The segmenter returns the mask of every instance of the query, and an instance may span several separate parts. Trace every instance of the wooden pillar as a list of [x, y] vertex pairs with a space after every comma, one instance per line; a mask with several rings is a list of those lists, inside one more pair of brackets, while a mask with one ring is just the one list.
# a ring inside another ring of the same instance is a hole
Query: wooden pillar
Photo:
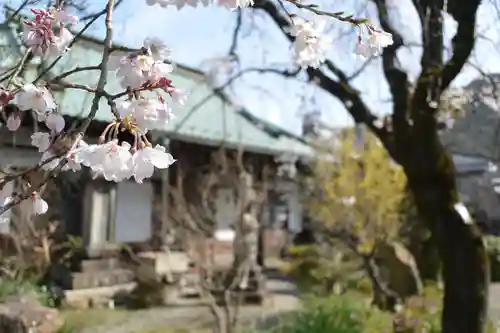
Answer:
[[[170, 181], [170, 177], [169, 168], [165, 168], [167, 169], [160, 170], [161, 174], [161, 211], [160, 222], [161, 224], [159, 232], [161, 246], [164, 248], [168, 246], [167, 241], [167, 233], [169, 230], [169, 203]], [[170, 141], [165, 140], [164, 145], [168, 151], [170, 147]]]

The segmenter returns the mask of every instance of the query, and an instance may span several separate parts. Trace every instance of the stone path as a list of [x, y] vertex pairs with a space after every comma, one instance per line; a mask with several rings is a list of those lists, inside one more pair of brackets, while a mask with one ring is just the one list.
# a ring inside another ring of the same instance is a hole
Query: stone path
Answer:
[[500, 283], [494, 283], [490, 285], [489, 306], [489, 314], [491, 319], [496, 323], [496, 322], [500, 322]]
[[[173, 327], [180, 327], [188, 329], [192, 329], [208, 325], [213, 321], [213, 317], [207, 307], [198, 306], [194, 307], [189, 307], [163, 308], [140, 310], [135, 312], [131, 312], [124, 321], [117, 325], [96, 327], [84, 330], [78, 333], [138, 333], [168, 326]], [[267, 283], [269, 298], [263, 306], [245, 306], [240, 309], [240, 320], [247, 323], [256, 322], [263, 323], [276, 321], [271, 318], [277, 318], [280, 314], [292, 311], [298, 309], [300, 305], [294, 284], [281, 278], [270, 276]]]

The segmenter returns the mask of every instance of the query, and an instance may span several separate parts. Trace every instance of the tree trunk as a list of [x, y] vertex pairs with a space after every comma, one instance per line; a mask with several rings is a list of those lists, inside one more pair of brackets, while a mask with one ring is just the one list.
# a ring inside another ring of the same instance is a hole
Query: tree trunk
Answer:
[[389, 288], [387, 284], [380, 275], [379, 269], [372, 255], [363, 255], [362, 257], [365, 268], [372, 285], [373, 291], [373, 297], [372, 304], [376, 306], [382, 310], [394, 311], [394, 307], [399, 299], [399, 297], [394, 291]]
[[444, 294], [442, 322], [442, 333], [484, 333], [487, 320], [487, 308], [489, 277], [489, 264], [481, 233], [477, 225], [473, 224], [466, 224], [461, 216], [454, 208], [458, 198], [451, 158], [443, 151], [435, 168], [428, 169], [414, 168], [415, 173], [407, 173], [410, 186], [414, 195], [418, 210], [421, 215], [428, 224], [438, 247], [442, 264], [442, 272], [444, 284]]

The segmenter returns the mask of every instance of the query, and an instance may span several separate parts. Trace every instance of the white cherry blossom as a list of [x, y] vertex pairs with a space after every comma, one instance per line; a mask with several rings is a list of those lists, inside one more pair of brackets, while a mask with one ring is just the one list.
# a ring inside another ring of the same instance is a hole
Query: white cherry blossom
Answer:
[[60, 113], [55, 112], [51, 112], [45, 119], [45, 123], [46, 125], [52, 132], [59, 133], [64, 129], [65, 125], [65, 121], [63, 117]]
[[153, 37], [149, 37], [144, 40], [143, 45], [146, 49], [148, 49], [152, 57], [155, 61], [159, 61], [163, 62], [165, 60], [170, 56], [171, 52], [171, 51], [166, 45], [160, 38]]
[[139, 88], [148, 81], [147, 75], [149, 72], [151, 67], [154, 62], [153, 58], [146, 56], [136, 56], [132, 55], [130, 56], [125, 56], [118, 58], [113, 58], [109, 65], [109, 70], [116, 71], [117, 78], [120, 80], [120, 84], [124, 89], [129, 87], [135, 89]]
[[150, 82], [153, 83], [157, 82], [162, 78], [173, 72], [173, 66], [170, 64], [164, 63], [162, 60], [161, 62], [155, 61], [151, 66], [146, 74], [145, 79]]
[[[146, 0], [146, 4], [150, 6], [158, 5], [163, 8], [167, 8], [169, 6], [175, 6], [179, 10], [187, 6], [195, 8], [199, 5], [207, 6], [215, 1], [212, 0]], [[254, 4], [254, 0], [217, 0], [217, 4], [228, 8], [232, 10], [245, 7], [251, 6]]]
[[238, 8], [242, 8], [251, 6], [254, 4], [254, 0], [218, 0], [218, 4], [222, 6], [224, 6], [232, 10], [234, 10]]
[[295, 37], [294, 49], [297, 63], [303, 67], [318, 67], [321, 63], [325, 61], [327, 51], [332, 47], [332, 39], [323, 33], [327, 22], [323, 19], [305, 20], [296, 16], [293, 20], [293, 25], [290, 33]]
[[171, 120], [175, 118], [175, 116], [172, 111], [172, 110], [166, 102], [155, 101], [154, 106], [157, 113], [157, 121], [156, 126], [152, 127], [155, 128], [157, 127], [161, 128], [165, 125], [169, 123], [170, 121]]
[[65, 11], [63, 10], [54, 10], [53, 9], [52, 14], [54, 18], [57, 22], [66, 24], [67, 23], [73, 24], [73, 25], [78, 23], [79, 22], [79, 18], [77, 16], [71, 15]]
[[56, 105], [55, 101], [52, 95], [48, 89], [44, 87], [38, 87], [30, 83], [23, 86], [17, 95], [17, 105], [21, 111], [34, 110], [38, 115], [43, 115], [47, 112], [55, 109]]
[[184, 107], [187, 101], [188, 94], [183, 90], [177, 88], [173, 88], [173, 89], [168, 90], [168, 92], [172, 98], [173, 101], [177, 104], [182, 107]]
[[157, 145], [153, 148], [149, 147], [145, 147], [136, 151], [132, 157], [133, 163], [133, 174], [135, 179], [137, 183], [142, 183], [144, 179], [152, 177], [155, 167], [159, 169], [163, 169], [167, 168], [175, 162], [175, 160], [171, 154], [167, 153], [165, 147]]
[[60, 29], [60, 33], [58, 37], [55, 41], [52, 48], [50, 48], [50, 54], [52, 55], [56, 55], [56, 56], [67, 51], [70, 43], [71, 43], [74, 37], [74, 35], [66, 28], [64, 27]]
[[170, 0], [169, 3], [171, 5], [175, 5], [177, 8], [179, 10], [186, 6], [189, 6], [195, 8], [200, 4], [204, 6], [208, 6], [209, 5], [211, 1], [209, 0]]
[[367, 59], [375, 55], [371, 46], [371, 45], [363, 40], [359, 40], [356, 46], [354, 53], [360, 57], [362, 59]]
[[41, 132], [36, 132], [31, 135], [31, 144], [38, 149], [39, 152], [44, 152], [50, 147], [51, 141], [51, 137], [49, 133]]
[[157, 4], [162, 7], [165, 8], [169, 5], [171, 0], [146, 0], [146, 4], [150, 6], [153, 6]]
[[362, 28], [358, 39], [358, 43], [355, 49], [355, 53], [363, 59], [367, 59], [373, 56], [378, 56], [382, 54], [384, 48], [388, 46], [393, 44], [393, 38], [391, 34], [377, 28], [371, 25], [366, 25], [366, 29], [368, 32], [368, 41], [363, 36], [363, 30]]
[[11, 131], [17, 131], [21, 124], [21, 119], [18, 115], [12, 114], [7, 118], [6, 124], [7, 128]]
[[173, 118], [173, 114], [170, 108], [166, 102], [161, 102], [155, 99], [141, 99], [137, 100], [127, 101], [122, 103], [122, 116], [126, 116], [134, 120], [137, 124], [141, 132], [145, 134], [148, 130], [155, 129], [160, 129]]
[[31, 202], [32, 206], [31, 209], [32, 214], [37, 215], [41, 215], [45, 214], [48, 210], [48, 203], [43, 199], [41, 197], [37, 192], [33, 192], [31, 196]]
[[373, 30], [369, 38], [369, 43], [375, 48], [381, 49], [393, 44], [393, 38], [392, 34], [389, 33], [382, 30]]
[[126, 142], [124, 142], [120, 145], [116, 139], [103, 144], [97, 145], [91, 145], [84, 150], [80, 157], [82, 160], [82, 164], [91, 168], [96, 174], [101, 175], [107, 180], [118, 182], [130, 178], [132, 175], [133, 170], [131, 149], [131, 145]]

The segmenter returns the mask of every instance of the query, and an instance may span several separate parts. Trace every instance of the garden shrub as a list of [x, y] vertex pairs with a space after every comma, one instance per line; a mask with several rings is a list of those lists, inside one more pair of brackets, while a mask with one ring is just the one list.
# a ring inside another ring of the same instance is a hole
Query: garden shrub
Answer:
[[321, 299], [316, 297], [309, 298], [304, 301], [304, 310], [285, 318], [280, 326], [271, 331], [273, 333], [380, 333], [385, 333], [391, 330], [391, 314], [383, 312], [369, 305], [365, 298], [347, 294], [340, 296], [333, 296]]
[[[313, 296], [305, 298], [303, 310], [284, 316], [279, 326], [267, 331], [258, 333], [441, 333], [440, 323], [442, 310], [441, 305], [442, 290], [437, 286], [427, 286], [422, 296], [415, 296], [408, 298], [403, 306], [397, 309], [397, 313], [384, 312], [370, 305], [370, 301], [364, 294], [349, 292], [342, 295], [334, 295], [324, 298]], [[498, 332], [492, 322], [488, 322], [487, 333], [494, 333]]]
[[30, 294], [35, 295], [42, 305], [48, 307], [56, 307], [57, 303], [55, 295], [47, 288], [44, 286], [39, 286], [31, 280], [13, 279], [0, 279], [0, 302], [6, 298], [14, 296], [18, 296]]
[[500, 281], [500, 237], [494, 236], [484, 236], [484, 240], [486, 248], [489, 258], [491, 270], [491, 281], [496, 282]]
[[363, 279], [364, 276], [359, 258], [354, 254], [341, 245], [330, 246], [310, 245], [302, 245], [298, 246], [291, 246], [289, 250], [292, 258], [283, 269], [283, 272], [294, 279], [300, 291], [311, 293], [310, 292], [320, 295], [327, 293], [337, 293], [349, 288], [359, 288], [364, 291], [371, 292], [371, 287], [370, 283]]

